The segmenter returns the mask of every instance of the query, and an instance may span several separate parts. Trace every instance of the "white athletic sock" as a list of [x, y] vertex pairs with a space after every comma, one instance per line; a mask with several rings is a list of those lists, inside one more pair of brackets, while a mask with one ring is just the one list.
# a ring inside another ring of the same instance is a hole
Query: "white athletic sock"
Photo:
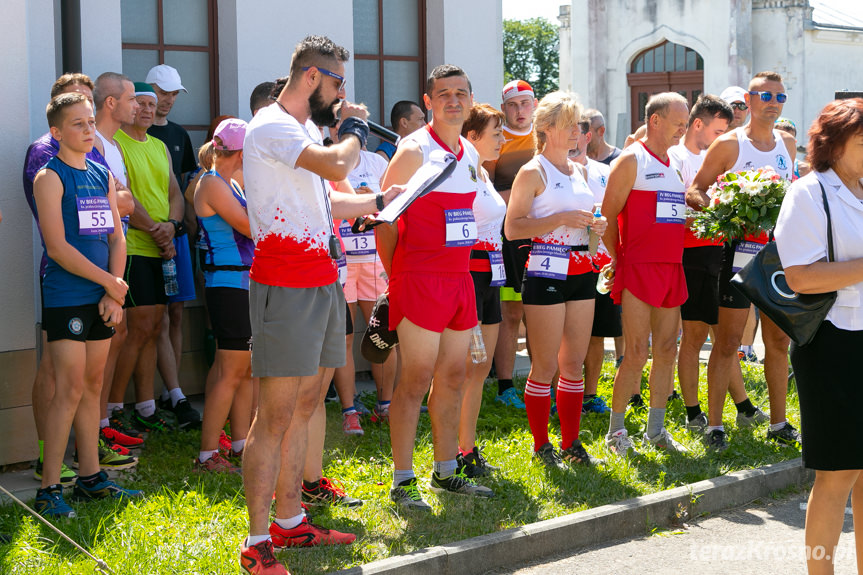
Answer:
[[788, 422], [784, 420], [784, 421], [778, 423], [772, 424], [771, 423], [769, 427], [770, 431], [777, 431], [781, 430], [786, 424]]
[[402, 483], [408, 480], [416, 477], [412, 468], [407, 470], [394, 470], [393, 475], [393, 488], [398, 487]]
[[102, 428], [109, 427], [110, 423], [108, 418], [105, 418], [100, 420], [100, 429]]
[[174, 408], [180, 400], [185, 398], [185, 396], [179, 387], [169, 391], [169, 396], [171, 401]]
[[246, 441], [247, 440], [244, 439], [240, 440], [232, 440], [232, 450], [235, 454], [238, 453], [243, 450]]
[[205, 451], [200, 451], [199, 454], [198, 459], [200, 463], [204, 463], [213, 457], [219, 450], [207, 450]]
[[707, 426], [705, 434], [710, 434], [712, 431], [717, 430], [725, 432], [724, 431], [724, 425], [721, 425], [717, 426]]
[[135, 410], [143, 417], [149, 417], [153, 415], [156, 411], [156, 407], [155, 400], [151, 399], [143, 402], [135, 403]]
[[443, 479], [451, 476], [455, 474], [457, 467], [457, 462], [454, 458], [453, 460], [438, 461], [434, 461], [433, 466], [434, 471], [440, 479]]
[[289, 518], [283, 519], [275, 518], [275, 523], [284, 529], [292, 529], [300, 525], [305, 517], [305, 513], [300, 513], [299, 515]]
[[265, 541], [270, 540], [271, 536], [268, 534], [264, 535], [249, 535], [246, 539], [245, 543], [246, 547], [250, 547], [257, 544]]
[[116, 409], [122, 410], [124, 407], [124, 403], [114, 403], [108, 402], [107, 404], [106, 415], [109, 419], [113, 415], [113, 411]]

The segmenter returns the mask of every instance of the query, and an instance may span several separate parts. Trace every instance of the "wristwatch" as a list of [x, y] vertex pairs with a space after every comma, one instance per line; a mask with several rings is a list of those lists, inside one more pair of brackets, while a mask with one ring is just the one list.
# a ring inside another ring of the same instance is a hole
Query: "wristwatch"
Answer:
[[182, 236], [185, 232], [185, 224], [179, 220], [170, 219], [167, 221], [174, 226], [175, 232], [175, 237]]
[[384, 203], [383, 193], [379, 192], [375, 194], [376, 206], [378, 211], [379, 211], [383, 210], [385, 206]]

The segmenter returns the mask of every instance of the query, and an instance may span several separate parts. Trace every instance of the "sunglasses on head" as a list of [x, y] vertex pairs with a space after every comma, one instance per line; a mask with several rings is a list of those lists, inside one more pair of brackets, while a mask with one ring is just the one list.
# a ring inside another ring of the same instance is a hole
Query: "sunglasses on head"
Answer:
[[[766, 91], [749, 91], [750, 96], [759, 96], [762, 102], [769, 102], [773, 99], [774, 95], [772, 92]], [[783, 104], [787, 99], [787, 95], [784, 93], [777, 93], [775, 95], [777, 103]]]
[[329, 70], [316, 66], [308, 66], [301, 68], [302, 71], [306, 71], [313, 67], [323, 74], [330, 77], [334, 78], [340, 82], [338, 90], [340, 91], [345, 88], [346, 82], [346, 78]]
[[735, 102], [729, 105], [733, 108], [740, 111], [744, 111], [748, 110], [748, 107], [745, 103], [741, 102]]

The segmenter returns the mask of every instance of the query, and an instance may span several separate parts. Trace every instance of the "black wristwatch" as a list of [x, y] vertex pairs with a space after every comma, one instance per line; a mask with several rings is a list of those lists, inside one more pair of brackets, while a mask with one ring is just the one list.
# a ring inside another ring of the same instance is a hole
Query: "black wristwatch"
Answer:
[[378, 211], [379, 211], [383, 210], [385, 206], [384, 203], [384, 197], [383, 193], [379, 192], [375, 195], [376, 206]]
[[186, 233], [185, 225], [183, 222], [169, 218], [168, 222], [174, 226], [175, 232], [175, 237], [179, 237]]

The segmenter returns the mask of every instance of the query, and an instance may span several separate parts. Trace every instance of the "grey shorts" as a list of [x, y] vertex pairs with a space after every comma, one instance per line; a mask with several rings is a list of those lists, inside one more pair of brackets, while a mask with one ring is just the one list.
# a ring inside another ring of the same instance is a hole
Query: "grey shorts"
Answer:
[[320, 367], [331, 368], [342, 367], [346, 362], [345, 323], [346, 304], [342, 289], [338, 281], [326, 286], [314, 288], [294, 288], [263, 285], [250, 279], [249, 304], [252, 333], [252, 374], [256, 377], [295, 377], [315, 375]]

